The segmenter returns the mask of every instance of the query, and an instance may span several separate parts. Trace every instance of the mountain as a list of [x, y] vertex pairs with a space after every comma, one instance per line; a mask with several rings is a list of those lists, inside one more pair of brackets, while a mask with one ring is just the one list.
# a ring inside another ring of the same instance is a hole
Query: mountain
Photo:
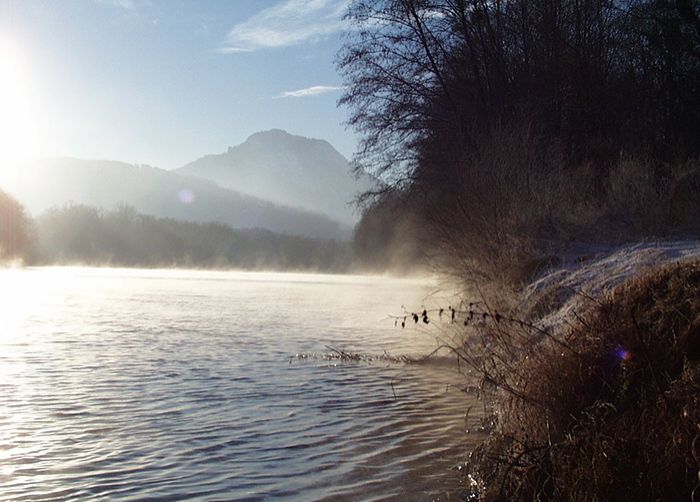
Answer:
[[219, 154], [205, 156], [178, 169], [174, 172], [195, 176], [213, 181], [221, 186], [277, 203], [322, 213], [347, 225], [354, 225], [360, 219], [350, 204], [358, 193], [365, 191], [372, 187], [372, 180], [366, 175], [357, 180], [352, 173], [348, 161], [326, 141], [293, 135], [281, 130], [272, 130], [253, 134], [243, 143]]
[[0, 179], [0, 186], [13, 195], [36, 215], [50, 207], [74, 203], [110, 209], [121, 203], [133, 206], [139, 212], [150, 215], [199, 222], [219, 221], [235, 228], [261, 228], [280, 233], [318, 238], [347, 239], [351, 230], [322, 215], [294, 208], [280, 206], [218, 186], [213, 182], [148, 166], [137, 166], [114, 161], [54, 158], [32, 162], [13, 174]]

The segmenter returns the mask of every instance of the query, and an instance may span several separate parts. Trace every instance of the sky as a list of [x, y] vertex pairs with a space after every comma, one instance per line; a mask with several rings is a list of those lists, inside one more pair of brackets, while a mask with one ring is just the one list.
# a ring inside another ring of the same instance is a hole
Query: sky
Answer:
[[342, 43], [342, 14], [349, 0], [63, 0], [0, 0], [0, 162], [55, 156], [118, 160], [173, 169], [207, 154], [218, 153], [240, 143], [254, 132], [275, 128], [310, 137], [326, 139], [349, 159], [357, 145], [354, 134], [343, 125], [349, 111], [335, 106], [343, 88], [333, 60]]

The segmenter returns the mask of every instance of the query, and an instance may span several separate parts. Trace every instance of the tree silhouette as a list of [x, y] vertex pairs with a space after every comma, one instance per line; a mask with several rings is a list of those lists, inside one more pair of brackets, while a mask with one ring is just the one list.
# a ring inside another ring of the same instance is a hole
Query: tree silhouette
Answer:
[[[485, 277], [500, 273], [524, 281], [567, 242], [583, 238], [618, 241], [675, 232], [697, 232], [698, 213], [689, 218], [669, 218], [672, 190], [700, 170], [700, 3], [679, 0], [353, 0], [346, 16], [351, 28], [337, 61], [346, 89], [339, 103], [350, 108], [349, 122], [361, 138], [355, 164], [384, 182], [383, 189], [372, 195], [393, 198], [398, 191], [411, 212], [419, 214], [420, 233], [434, 239], [437, 246], [461, 268]], [[524, 275], [513, 274], [507, 260], [516, 268], [528, 261]], [[371, 225], [369, 220], [359, 224], [359, 239]], [[646, 205], [630, 203], [644, 198], [643, 193], [651, 196]], [[695, 189], [685, 199], [700, 198]], [[375, 218], [377, 211], [369, 210], [366, 218]]]
[[263, 229], [234, 229], [222, 223], [201, 223], [156, 217], [140, 214], [131, 206], [121, 204], [111, 212], [83, 205], [70, 205], [49, 210], [37, 218], [41, 254], [48, 263], [81, 263], [85, 264], [154, 267], [178, 266], [189, 267], [258, 269], [262, 268], [307, 270], [344, 271], [350, 266], [350, 248], [348, 243], [279, 234]]
[[4, 191], [0, 190], [0, 261], [19, 258], [23, 259], [28, 258], [31, 252], [33, 242], [32, 235], [32, 224], [23, 207], [18, 201]]

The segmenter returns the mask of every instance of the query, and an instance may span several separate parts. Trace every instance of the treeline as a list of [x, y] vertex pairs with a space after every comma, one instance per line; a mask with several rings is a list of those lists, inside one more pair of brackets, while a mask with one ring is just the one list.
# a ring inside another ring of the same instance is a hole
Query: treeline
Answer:
[[87, 206], [74, 205], [48, 211], [37, 219], [39, 242], [39, 255], [50, 263], [69, 263], [100, 264], [147, 267], [186, 267], [307, 270], [343, 271], [350, 265], [349, 245], [340, 241], [315, 239], [278, 234], [262, 229], [234, 229], [222, 223], [197, 223], [138, 214], [131, 206], [122, 206], [112, 211], [103, 211]]
[[[378, 213], [387, 214], [377, 235], [393, 233], [397, 217], [403, 222], [408, 213], [420, 249], [440, 252], [466, 280], [494, 280], [517, 287], [574, 240], [621, 241], [660, 236], [700, 235], [700, 4], [687, 0], [500, 0], [354, 0], [348, 10], [349, 38], [338, 59], [347, 89], [340, 102], [351, 109], [350, 122], [363, 139], [354, 163], [386, 183], [383, 189], [369, 195], [367, 217], [358, 227], [358, 246], [362, 246], [361, 230], [379, 226]], [[388, 201], [404, 201], [394, 212], [384, 211]]]
[[315, 239], [279, 234], [263, 229], [234, 229], [222, 223], [199, 223], [142, 215], [130, 206], [122, 205], [110, 212], [82, 205], [70, 205], [49, 210], [33, 221], [26, 216], [20, 204], [5, 194], [0, 194], [0, 242], [3, 260], [16, 258], [32, 264], [72, 264], [138, 267], [168, 267], [264, 269], [285, 270], [313, 270], [335, 272], [344, 272], [350, 268], [352, 260], [350, 243], [340, 241]]

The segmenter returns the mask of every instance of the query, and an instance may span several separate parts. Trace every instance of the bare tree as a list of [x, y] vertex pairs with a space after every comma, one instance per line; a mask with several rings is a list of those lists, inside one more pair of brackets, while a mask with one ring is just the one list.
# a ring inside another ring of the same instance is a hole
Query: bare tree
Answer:
[[563, 238], [588, 215], [587, 226], [601, 217], [585, 210], [591, 203], [601, 205], [607, 181], [622, 156], [645, 156], [658, 163], [656, 183], [663, 183], [667, 164], [683, 162], [700, 155], [700, 47], [697, 30], [698, 6], [680, 0], [355, 0], [346, 15], [352, 29], [337, 62], [348, 89], [339, 102], [351, 109], [350, 123], [363, 137], [355, 162], [385, 182], [388, 190], [403, 190], [409, 203], [423, 212], [423, 222], [453, 255], [474, 253], [474, 243], [483, 242], [479, 252], [503, 260], [498, 250], [514, 249], [513, 241], [532, 243]]

